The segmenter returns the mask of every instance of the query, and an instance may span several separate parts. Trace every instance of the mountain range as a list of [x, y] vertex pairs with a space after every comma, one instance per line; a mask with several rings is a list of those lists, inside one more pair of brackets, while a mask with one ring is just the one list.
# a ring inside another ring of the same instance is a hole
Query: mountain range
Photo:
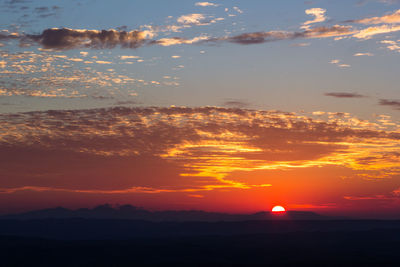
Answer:
[[184, 211], [150, 211], [130, 205], [125, 205], [114, 207], [108, 204], [104, 204], [91, 209], [87, 208], [83, 208], [74, 210], [61, 207], [37, 210], [27, 212], [0, 216], [0, 219], [19, 219], [23, 220], [38, 219], [62, 219], [73, 218], [96, 219], [116, 219], [139, 220], [158, 222], [167, 221], [181, 222], [190, 221], [207, 222], [230, 221], [247, 221], [270, 220], [330, 220], [339, 218], [324, 216], [313, 212], [303, 211], [289, 211], [282, 213], [274, 213], [265, 211], [251, 214], [234, 214], [210, 212], [194, 210]]

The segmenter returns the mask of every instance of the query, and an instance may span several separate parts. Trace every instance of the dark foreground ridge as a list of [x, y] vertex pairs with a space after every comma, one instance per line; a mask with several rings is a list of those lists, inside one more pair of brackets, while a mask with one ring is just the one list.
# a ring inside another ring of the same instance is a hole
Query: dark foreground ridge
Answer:
[[34, 238], [8, 237], [0, 237], [1, 266], [142, 266], [149, 265], [172, 266], [248, 266], [252, 265], [275, 266], [381, 266], [400, 266], [400, 259], [397, 254], [400, 246], [400, 230], [381, 230], [338, 232], [305, 232], [279, 233], [244, 235], [175, 237], [165, 238], [140, 238], [124, 240], [73, 240], [54, 240]]
[[398, 255], [400, 244], [400, 221], [358, 220], [349, 220], [325, 217], [314, 213], [296, 212], [278, 217], [266, 212], [249, 215], [236, 215], [195, 211], [184, 212], [180, 211], [150, 212], [130, 206], [114, 209], [106, 205], [93, 209], [69, 210], [60, 208], [37, 211], [22, 214], [3, 216], [0, 222], [0, 266], [139, 266], [150, 265], [173, 266], [246, 266], [253, 265], [278, 266], [400, 266], [400, 259]]

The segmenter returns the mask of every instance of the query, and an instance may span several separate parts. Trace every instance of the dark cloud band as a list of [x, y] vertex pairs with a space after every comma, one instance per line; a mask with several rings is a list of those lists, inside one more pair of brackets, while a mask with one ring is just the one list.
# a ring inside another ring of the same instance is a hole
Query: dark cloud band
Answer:
[[330, 93], [326, 93], [323, 95], [327, 96], [339, 98], [361, 98], [366, 96], [359, 94], [355, 93], [339, 92], [328, 92]]
[[38, 43], [47, 49], [70, 49], [82, 47], [93, 48], [113, 48], [117, 46], [120, 46], [124, 48], [137, 48], [143, 45], [146, 40], [146, 33], [141, 31], [117, 31], [112, 29], [110, 30], [80, 30], [64, 28], [60, 29], [47, 29], [38, 35], [27, 35], [25, 39], [31, 40]]
[[379, 102], [380, 105], [385, 106], [389, 106], [397, 110], [400, 110], [400, 100], [395, 100], [381, 99]]

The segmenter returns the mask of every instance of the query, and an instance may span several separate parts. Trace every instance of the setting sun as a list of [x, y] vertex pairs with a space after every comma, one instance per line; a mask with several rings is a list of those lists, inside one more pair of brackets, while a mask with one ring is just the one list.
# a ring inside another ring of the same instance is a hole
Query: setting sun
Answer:
[[272, 208], [272, 212], [276, 213], [279, 212], [285, 212], [286, 211], [284, 207], [280, 206], [275, 206]]

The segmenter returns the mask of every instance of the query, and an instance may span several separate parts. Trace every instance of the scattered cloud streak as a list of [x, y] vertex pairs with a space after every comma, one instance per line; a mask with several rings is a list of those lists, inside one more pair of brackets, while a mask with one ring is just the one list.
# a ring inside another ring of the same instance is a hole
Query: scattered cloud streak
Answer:
[[400, 31], [400, 25], [383, 25], [379, 26], [375, 26], [366, 28], [361, 30], [353, 35], [353, 37], [360, 39], [369, 39], [376, 35], [385, 34], [389, 33], [396, 32]]
[[387, 45], [387, 49], [391, 50], [392, 51], [400, 52], [400, 40], [395, 41], [391, 40], [382, 40], [381, 43]]
[[208, 2], [199, 2], [195, 3], [195, 6], [208, 7], [218, 7], [219, 5], [214, 3]]
[[380, 105], [385, 106], [389, 106], [397, 110], [400, 110], [400, 100], [395, 100], [381, 99], [379, 102]]
[[337, 66], [341, 68], [348, 68], [352, 66], [348, 64], [344, 64], [340, 62], [342, 61], [338, 59], [333, 59], [335, 60], [331, 60], [329, 63]]
[[356, 53], [352, 56], [358, 57], [361, 56], [370, 56], [368, 57], [374, 56], [374, 54], [367, 52], [369, 53]]
[[185, 44], [193, 44], [198, 43], [202, 41], [205, 41], [209, 39], [209, 37], [205, 36], [199, 36], [191, 39], [187, 39], [178, 37], [168, 38], [163, 38], [150, 42], [150, 44], [155, 44], [163, 46], [169, 46]]
[[339, 92], [328, 92], [330, 93], [326, 93], [323, 95], [327, 96], [339, 98], [361, 98], [366, 97], [363, 95], [355, 93]]
[[400, 23], [400, 9], [394, 12], [394, 13], [378, 17], [367, 18], [351, 21], [353, 22], [363, 24], [381, 24], [385, 23], [392, 24]]
[[225, 41], [233, 43], [245, 45], [266, 43], [269, 42], [283, 40], [305, 39], [320, 38], [325, 38], [343, 36], [350, 35], [355, 32], [351, 26], [335, 25], [331, 27], [318, 27], [300, 32], [273, 31], [265, 32], [244, 33], [239, 35], [227, 37], [217, 38], [210, 38], [207, 42], [218, 42]]
[[187, 15], [183, 15], [178, 18], [177, 21], [179, 23], [187, 25], [203, 25], [206, 18], [204, 15], [205, 14], [191, 14]]

